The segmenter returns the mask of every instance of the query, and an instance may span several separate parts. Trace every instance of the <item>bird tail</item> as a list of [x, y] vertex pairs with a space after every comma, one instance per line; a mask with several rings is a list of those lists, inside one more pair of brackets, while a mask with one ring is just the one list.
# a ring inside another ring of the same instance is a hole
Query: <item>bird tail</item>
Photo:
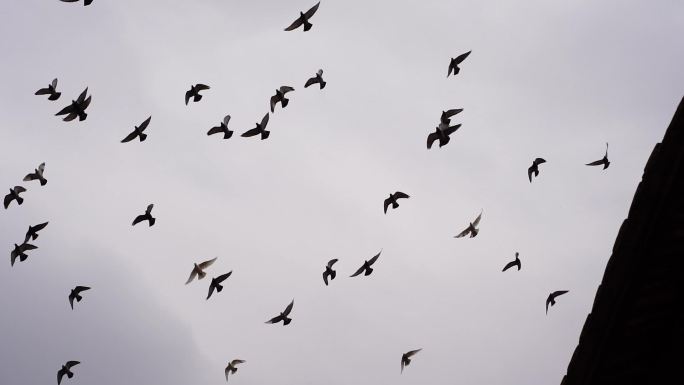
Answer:
[[82, 296], [80, 295], [76, 295], [75, 298], [77, 301], [78, 302], [80, 302], [82, 300]]
[[392, 208], [395, 209], [399, 207], [399, 204], [397, 202], [393, 202], [392, 204]]
[[286, 317], [283, 320], [283, 325], [285, 326], [289, 324], [290, 324], [291, 320], [293, 319]]
[[236, 369], [238, 368], [234, 367], [230, 369], [230, 373], [233, 374], [238, 370]]
[[270, 131], [264, 131], [266, 130], [262, 131], [261, 136], [261, 140], [267, 139], [269, 137], [270, 133]]
[[20, 205], [24, 202], [24, 198], [17, 196], [17, 198], [16, 199], [18, 204]]
[[149, 226], [153, 226], [155, 224], [156, 220], [156, 218], [152, 217], [149, 220]]
[[325, 87], [327, 83], [328, 82], [322, 81], [320, 83], [320, 89], [326, 88]]
[[78, 114], [79, 121], [83, 121], [86, 120], [87, 116], [88, 116], [87, 113], [83, 112], [82, 112]]
[[216, 291], [220, 293], [222, 291], [223, 287], [222, 285], [218, 284], [216, 287]]
[[140, 142], [144, 141], [145, 139], [146, 141], [147, 135], [148, 134], [141, 133], [139, 135]]
[[479, 229], [474, 229], [471, 231], [471, 235], [470, 237], [472, 238], [478, 235], [479, 231]]
[[55, 92], [47, 99], [53, 101], [55, 100], [58, 100], [61, 95], [61, 92]]
[[226, 131], [228, 132], [224, 133], [224, 139], [228, 139], [232, 137], [233, 133], [233, 131]]
[[66, 374], [69, 379], [71, 379], [73, 376], [73, 372], [69, 371], [66, 373]]
[[304, 31], [309, 31], [312, 27], [312, 25], [308, 20], [304, 20], [304, 24], [303, 22], [304, 27]]
[[335, 279], [336, 275], [336, 271], [332, 271], [330, 274], [331, 279]]
[[43, 177], [40, 177], [39, 179], [41, 187], [42, 186], [43, 186], [47, 184], [47, 180]]
[[194, 102], [198, 102], [202, 99], [202, 95], [200, 94], [196, 94], [193, 99]]
[[203, 271], [199, 271], [198, 274], [198, 279], [203, 279], [206, 275], [207, 274]]
[[370, 268], [367, 268], [364, 274], [366, 276], [370, 275], [373, 271], [373, 269], [369, 267]]
[[281, 102], [282, 106], [282, 108], [285, 108], [289, 103], [289, 99], [288, 99], [284, 97], [283, 98]]
[[442, 138], [439, 139], [439, 146], [442, 147], [450, 142], [450, 138], [449, 136], [445, 136], [442, 140]]

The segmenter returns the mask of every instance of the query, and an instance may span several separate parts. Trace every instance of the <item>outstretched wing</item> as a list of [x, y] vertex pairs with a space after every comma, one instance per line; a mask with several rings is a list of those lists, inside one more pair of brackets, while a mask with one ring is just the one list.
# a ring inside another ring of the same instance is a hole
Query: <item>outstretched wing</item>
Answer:
[[306, 88], [312, 85], [317, 83], [318, 82], [318, 78], [316, 77], [311, 77], [313, 78], [309, 78], [305, 84], [304, 88]]
[[270, 106], [271, 112], [274, 112], [274, 109], [276, 104], [279, 100], [278, 95], [275, 95], [270, 98]]
[[388, 198], [384, 200], [384, 213], [386, 214], [388, 208], [391, 203], [391, 202], [390, 198]]
[[70, 369], [71, 368], [81, 363], [78, 361], [68, 361], [65, 365], [66, 367]]
[[54, 115], [58, 116], [63, 115], [70, 114], [74, 112], [74, 109], [73, 104], [69, 104], [69, 105], [65, 107], [57, 113]]
[[122, 143], [126, 143], [131, 141], [136, 138], [138, 134], [137, 133], [136, 131], [133, 131], [124, 138], [121, 142]]
[[337, 259], [332, 259], [327, 263], [327, 267], [332, 268], [332, 266], [339, 260]]
[[193, 281], [196, 276], [197, 276], [197, 272], [195, 268], [193, 266], [193, 270], [192, 270], [190, 275], [188, 279], [185, 284], [187, 285], [188, 284]]
[[283, 313], [285, 316], [289, 315], [292, 310], [294, 304], [294, 300], [292, 300], [292, 301], [286, 308]]
[[217, 257], [214, 258], [203, 262], [198, 265], [201, 269], [205, 269], [213, 264], [217, 259]]
[[28, 173], [23, 179], [23, 181], [31, 181], [37, 179], [38, 179], [38, 175], [35, 173]]
[[469, 55], [472, 51], [469, 51], [465, 53], [460, 55], [455, 58], [455, 63], [458, 64], [459, 64], [465, 60]]
[[35, 92], [35, 95], [43, 95], [52, 94], [52, 90], [48, 88], [42, 88]]
[[86, 88], [79, 96], [76, 101], [80, 104], [85, 102], [87, 94], [88, 89], [86, 86]]
[[34, 232], [36, 232], [40, 231], [45, 228], [48, 224], [50, 222], [45, 222], [40, 224], [39, 224], [32, 227]]
[[478, 226], [482, 216], [482, 211], [475, 220], [475, 221], [472, 222], [473, 226], [476, 227]]
[[226, 126], [228, 125], [230, 120], [231, 120], [231, 116], [230, 115], [226, 115], [223, 120], [223, 122]]
[[223, 132], [223, 130], [221, 126], [214, 126], [216, 127], [212, 127], [207, 133], [208, 136]]
[[294, 89], [294, 88], [289, 86], [282, 86], [278, 89], [284, 94], [295, 90]]
[[362, 265], [355, 273], [350, 276], [351, 277], [355, 277], [362, 273], [364, 270], [364, 265]]
[[258, 128], [253, 128], [241, 134], [241, 137], [251, 137], [260, 134], [261, 130]]
[[150, 116], [139, 126], [139, 130], [142, 131], [144, 131], [147, 127], [149, 124], [151, 120], [151, 116]]
[[510, 268], [516, 265], [518, 263], [515, 261], [510, 261], [512, 262], [507, 263], [503, 269], [502, 272], [504, 272]]
[[207, 85], [203, 84], [196, 84], [195, 89], [198, 91], [207, 90], [211, 88]]
[[463, 109], [449, 109], [451, 110], [444, 111], [441, 116], [441, 122], [446, 124], [447, 120], [457, 114], [463, 111]]
[[369, 265], [373, 265], [377, 260], [381, 254], [382, 253], [382, 249], [381, 251], [369, 260], [368, 263]]
[[394, 193], [395, 199], [399, 199], [410, 198], [410, 196], [402, 192], [398, 191]]
[[406, 357], [409, 358], [411, 357], [422, 350], [422, 348], [420, 349], [418, 349], [410, 351], [406, 353], [405, 354]]
[[592, 166], [603, 165], [604, 163], [603, 159], [599, 160], [586, 164], [588, 166]]
[[146, 214], [150, 214], [154, 206], [154, 204], [149, 204], [146, 209]]
[[555, 298], [561, 295], [568, 293], [570, 291], [564, 290], [559, 290], [561, 291], [556, 291], [552, 293], [552, 297]]
[[470, 227], [468, 227], [460, 233], [457, 235], [453, 237], [455, 238], [461, 238], [469, 234], [470, 230]]
[[216, 281], [220, 283], [227, 279], [227, 278], [231, 276], [232, 272], [232, 270], [228, 272], [228, 273], [220, 275], [217, 278], [216, 276]]
[[291, 31], [299, 27], [303, 24], [303, 19], [302, 21], [301, 17], [298, 17], [291, 25], [284, 29], [286, 31]]
[[139, 223], [145, 220], [146, 218], [146, 216], [144, 215], [138, 215], [134, 220], [132, 224], [134, 226]]
[[269, 119], [269, 115], [267, 112], [264, 117], [262, 119], [260, 124], [262, 129], [265, 129], [267, 124], [268, 124]]
[[448, 127], [443, 131], [447, 136], [457, 131], [461, 126], [461, 124], [457, 124], [457, 125], [449, 127]]
[[265, 322], [267, 324], [272, 324], [277, 323], [283, 320], [282, 316], [278, 315], [279, 316], [274, 317], [271, 319]]
[[427, 138], [427, 148], [430, 149], [433, 144], [436, 140], [439, 140], [439, 136], [437, 132], [433, 132], [429, 134]]
[[188, 90], [185, 94], [185, 103], [187, 106], [192, 95], [192, 90]]

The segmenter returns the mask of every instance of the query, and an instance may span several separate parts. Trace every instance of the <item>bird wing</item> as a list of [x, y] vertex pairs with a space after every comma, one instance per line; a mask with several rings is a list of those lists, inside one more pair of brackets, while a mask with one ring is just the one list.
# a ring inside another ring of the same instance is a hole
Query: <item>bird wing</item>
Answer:
[[207, 90], [211, 88], [207, 85], [203, 84], [196, 84], [195, 89], [198, 91]]
[[212, 282], [211, 282], [208, 290], [208, 294], [206, 298], [208, 300], [211, 296], [213, 292], [216, 287], [215, 282], [213, 279]]
[[607, 157], [608, 151], [608, 141], [606, 144], [606, 148], [605, 157]]
[[57, 116], [69, 114], [73, 113], [74, 109], [72, 104], [69, 104], [69, 105], [65, 107], [57, 113], [55, 115]]
[[324, 75], [323, 74], [323, 70], [321, 69], [320, 69], [317, 71], [317, 75], [320, 76]]
[[230, 115], [226, 115], [223, 120], [223, 122], [226, 126], [228, 125], [231, 118], [231, 116]]
[[45, 162], [41, 163], [38, 167], [38, 170], [40, 174], [44, 173], [45, 167]]
[[80, 104], [85, 102], [87, 94], [88, 89], [86, 86], [86, 88], [79, 96], [76, 101]]
[[309, 78], [305, 84], [304, 88], [306, 88], [312, 85], [317, 83], [318, 82], [318, 78], [316, 77], [311, 77], [313, 78]]
[[532, 166], [528, 168], [528, 177], [531, 184], [532, 176], [532, 175], [534, 171], [534, 166]]
[[190, 275], [188, 279], [185, 284], [187, 285], [188, 284], [193, 281], [193, 280], [197, 275], [196, 269], [193, 266], [193, 270], [192, 270]]
[[402, 374], [405, 366], [405, 359], [404, 355], [402, 355], [401, 362], [401, 372]]
[[226, 380], [227, 382], [229, 377], [230, 371], [230, 365], [227, 365], [224, 371], [225, 376]]
[[84, 291], [90, 290], [90, 287], [81, 286], [77, 286], [73, 289], [77, 292], [75, 293], [80, 293]]
[[191, 90], [187, 90], [189, 91], [186, 91], [185, 96], [185, 104], [188, 105], [190, 99], [192, 95], [192, 94]]
[[[63, 369], [60, 369], [57, 374], [58, 384], [59, 385], [61, 382], [62, 378], [66, 373], [67, 372]], [[62, 0], [60, 1], [67, 2], [74, 2], [71, 0]]]
[[512, 261], [508, 263], [507, 263], [503, 269], [502, 272], [504, 272], [510, 268], [516, 265], [516, 261]]
[[440, 120], [444, 123], [446, 123], [446, 120], [459, 113], [463, 111], [463, 109], [451, 109], [443, 112]]
[[92, 96], [88, 96], [88, 98], [83, 101], [82, 104], [82, 109], [84, 109], [84, 110], [88, 107], [92, 100]]
[[81, 363], [78, 361], [68, 361], [65, 365], [66, 367], [70, 369], [71, 368]]
[[246, 362], [245, 360], [237, 359], [230, 361], [230, 364], [234, 366], [238, 364], [241, 364]]
[[46, 222], [33, 226], [32, 227], [34, 233], [40, 231], [45, 228], [48, 224], [50, 222]]
[[457, 131], [461, 126], [461, 124], [457, 124], [457, 125], [449, 127], [448, 127], [443, 131], [447, 136]]
[[279, 316], [274, 317], [271, 319], [264, 323], [271, 324], [277, 323], [283, 320], [282, 316], [278, 315]]
[[251, 137], [259, 134], [262, 131], [258, 128], [253, 128], [241, 134], [241, 137]]
[[418, 349], [410, 351], [406, 353], [405, 354], [406, 357], [409, 358], [416, 354], [422, 350], [422, 348], [420, 349]]
[[602, 159], [600, 160], [599, 160], [586, 164], [588, 166], [593, 166], [602, 165], [604, 164], [604, 160]]
[[9, 194], [4, 197], [4, 207], [7, 208], [8, 208], [9, 205], [13, 198], [14, 197], [10, 194]]
[[220, 275], [219, 276], [215, 278], [218, 283], [222, 282], [227, 279], [227, 278], [231, 276], [232, 272], [232, 270], [228, 272], [228, 273]]
[[402, 192], [398, 191], [394, 193], [395, 199], [401, 199], [410, 198], [410, 196]]
[[270, 106], [271, 112], [274, 112], [274, 109], [276, 104], [279, 100], [278, 95], [276, 94], [270, 98]]
[[38, 175], [35, 173], [28, 173], [23, 179], [23, 181], [31, 181], [37, 179], [38, 179]]
[[303, 24], [303, 20], [300, 18], [302, 17], [298, 17], [291, 25], [284, 29], [286, 31], [291, 31], [299, 27]]
[[339, 260], [337, 259], [332, 259], [328, 262], [327, 267], [333, 268], [331, 267]]
[[455, 63], [458, 64], [459, 64], [465, 60], [469, 55], [472, 51], [469, 51], [465, 53], [460, 55], [455, 58]]
[[15, 185], [14, 190], [16, 193], [21, 193], [26, 191], [26, 189], [24, 187], [20, 186], [16, 186]]
[[549, 295], [549, 297], [547, 297], [546, 304], [546, 312], [548, 315], [548, 311], [549, 305], [551, 303], [552, 295]]
[[20, 247], [20, 248], [22, 252], [27, 251], [34, 250], [38, 248], [37, 246], [31, 244], [25, 243], [23, 243]]
[[267, 124], [268, 124], [269, 119], [269, 115], [267, 112], [264, 117], [262, 119], [260, 124], [262, 129], [265, 129]]
[[381, 254], [382, 253], [382, 249], [381, 251], [369, 260], [368, 263], [369, 265], [373, 265], [377, 260]]
[[289, 315], [292, 310], [294, 304], [294, 300], [292, 300], [292, 301], [285, 309], [283, 313], [285, 316]]
[[214, 126], [216, 127], [212, 127], [207, 133], [208, 136], [223, 132], [223, 130], [221, 126]]
[[284, 94], [295, 90], [294, 89], [294, 88], [289, 86], [282, 86], [278, 89]]
[[149, 214], [150, 214], [154, 206], [154, 204], [150, 204], [147, 206], [146, 213]]
[[453, 237], [455, 238], [461, 238], [467, 235], [470, 231], [470, 227], [468, 227], [460, 233], [457, 235]]
[[481, 212], [476, 219], [472, 223], [474, 227], [478, 226], [478, 225], [480, 221], [482, 216], [482, 212]]
[[210, 260], [205, 261], [197, 265], [202, 269], [205, 269], [213, 264], [217, 259], [217, 257], [214, 258]]
[[546, 163], [546, 160], [542, 158], [536, 158], [533, 163], [536, 165], [543, 164], [541, 163]]
[[35, 92], [35, 95], [43, 95], [52, 94], [52, 90], [49, 88], [42, 88]]
[[139, 223], [145, 220], [146, 219], [146, 215], [138, 215], [134, 220], [132, 223], [132, 226], [134, 226]]
[[141, 132], [145, 130], [149, 124], [151, 120], [151, 116], [150, 116], [138, 127]]
[[327, 287], [328, 283], [328, 270], [327, 270], [325, 271], [324, 271], [322, 275], [324, 282]]
[[366, 266], [362, 265], [355, 273], [350, 276], [351, 277], [355, 277], [362, 273], [364, 271], [364, 267]]
[[70, 304], [70, 305], [73, 311], [73, 300], [75, 299], [75, 295], [74, 297], [73, 293], [70, 293], [69, 298], [68, 296]]
[[391, 203], [391, 199], [390, 198], [386, 198], [384, 201], [384, 213], [386, 214], [388, 208]]
[[434, 142], [435, 141], [439, 139], [439, 136], [437, 132], [433, 132], [429, 134], [427, 138], [427, 147], [429, 150]]
[[320, 4], [320, 1], [317, 3], [312, 7], [304, 14], [305, 18], [309, 19], [310, 18], [314, 15], [318, 8]]
[[555, 298], [561, 295], [568, 293], [568, 291], [566, 290], [559, 290], [561, 291], [556, 291], [552, 293], [553, 298]]
[[129, 142], [137, 137], [138, 133], [135, 131], [133, 131], [124, 138], [121, 142], [122, 143], [124, 143]]
[[56, 88], [58, 84], [58, 80], [56, 77], [51, 83], [51, 84], [54, 90], [55, 88], [56, 90]]

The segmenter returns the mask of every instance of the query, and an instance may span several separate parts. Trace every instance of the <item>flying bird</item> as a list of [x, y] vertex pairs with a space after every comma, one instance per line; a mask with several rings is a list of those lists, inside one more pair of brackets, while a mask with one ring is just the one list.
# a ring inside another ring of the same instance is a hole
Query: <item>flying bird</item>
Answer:
[[566, 290], [559, 290], [561, 291], [557, 291], [550, 293], [546, 301], [546, 312], [548, 315], [548, 311], [549, 305], [554, 306], [556, 303], [555, 299], [559, 296], [568, 293], [568, 291]]
[[275, 106], [280, 101], [282, 108], [284, 108], [288, 105], [289, 101], [284, 95], [289, 92], [294, 91], [294, 88], [289, 86], [282, 86], [278, 89], [276, 89], [276, 94], [270, 98], [270, 108], [272, 113], [274, 112]]
[[138, 126], [134, 126], [134, 130], [120, 142], [123, 143], [129, 142], [133, 140], [138, 136], [140, 143], [146, 140], [147, 136], [144, 132], [148, 126], [151, 120], [151, 116], [150, 116]]
[[533, 162], [533, 163], [528, 169], [528, 177], [531, 184], [532, 180], [533, 173], [536, 178], [539, 174], [539, 165], [547, 162], [546, 161], [546, 160], [542, 158], [536, 158]]
[[192, 98], [194, 102], [198, 102], [202, 99], [202, 95], [198, 92], [210, 89], [210, 87], [206, 85], [202, 84], [197, 84], [191, 86], [190, 90], [187, 91], [185, 95], [185, 103], [187, 106], [191, 98]]
[[26, 182], [34, 180], [39, 180], [41, 186], [47, 185], [47, 181], [44, 176], [45, 164], [44, 162], [39, 165], [37, 169], [34, 169], [34, 172], [32, 173], [27, 174], [23, 179], [23, 181], [27, 181]]
[[411, 357], [413, 356], [422, 350], [422, 348], [418, 349], [407, 352], [403, 354], [402, 353], [401, 362], [401, 371], [403, 374], [404, 367], [410, 365], [411, 361]]
[[199, 264], [195, 263], [190, 275], [187, 281], [186, 280], [186, 285], [193, 281], [195, 277], [198, 277], [198, 281], [202, 279], [206, 276], [206, 272], [203, 271], [210, 266], [216, 261], [217, 257], [203, 262]]
[[266, 128], [269, 120], [269, 116], [268, 111], [262, 119], [261, 123], [257, 123], [255, 128], [249, 130], [245, 132], [240, 136], [245, 137], [250, 137], [255, 136], [261, 134], [261, 140], [264, 140], [268, 138], [270, 134], [270, 131], [267, 131]]
[[284, 326], [288, 325], [292, 320], [292, 319], [288, 317], [288, 316], [292, 310], [294, 302], [294, 300], [292, 300], [292, 302], [287, 306], [283, 312], [282, 312], [277, 316], [265, 322], [265, 323], [270, 324], [274, 324], [282, 321]]
[[61, 92], [57, 92], [56, 89], [58, 81], [56, 77], [47, 87], [39, 89], [39, 90], [35, 92], [35, 95], [50, 95], [47, 99], [53, 101], [58, 100], [61, 95]]
[[207, 133], [208, 136], [220, 133], [223, 133], [223, 139], [228, 139], [233, 135], [233, 131], [229, 130], [228, 128], [228, 124], [231, 118], [231, 116], [230, 115], [226, 115], [223, 119], [219, 126], [215, 126], [210, 129]]
[[604, 170], [608, 168], [610, 164], [610, 162], [608, 159], [608, 143], [606, 143], [606, 151], [604, 157], [600, 160], [599, 160], [586, 164], [588, 166], [594, 166], [603, 165]]
[[154, 204], [149, 204], [144, 214], [140, 215], [137, 216], [134, 220], [132, 224], [134, 226], [139, 223], [146, 220], [148, 221], [148, 227], [150, 227], [154, 225], [156, 221], [156, 217], [155, 219], [151, 214], [151, 212], [154, 206]]
[[471, 222], [467, 228], [453, 238], [460, 238], [464, 237], [469, 234], [470, 234], [470, 238], [472, 238], [478, 235], [479, 231], [480, 230], [476, 227], [478, 226], [482, 216], [482, 211], [473, 222]]
[[[92, 0], [84, 0], [84, 6], [88, 6], [89, 5], [94, 1]], [[70, 2], [68, 3], [77, 2], [80, 0], [59, 0], [63, 2]]]
[[314, 77], [309, 78], [305, 84], [304, 88], [307, 88], [312, 85], [318, 83], [319, 85], [319, 89], [324, 89], [327, 83], [323, 80], [322, 76], [323, 74], [323, 70], [319, 69]]
[[222, 291], [223, 287], [221, 284], [224, 281], [232, 274], [232, 270], [227, 273], [211, 279], [213, 280], [210, 283], [208, 295], [206, 299], [208, 300], [212, 295], [215, 289], [219, 294]]
[[390, 204], [391, 204], [393, 209], [395, 209], [399, 207], [398, 201], [396, 200], [401, 199], [405, 199], [409, 198], [409, 195], [399, 191], [398, 191], [393, 194], [390, 193], [389, 197], [384, 200], [384, 211], [385, 215]]
[[308, 21], [315, 13], [320, 5], [320, 1], [317, 3], [307, 11], [305, 13], [300, 11], [300, 16], [289, 26], [284, 31], [291, 31], [297, 28], [304, 24], [304, 31], [309, 31], [313, 25]]
[[460, 69], [458, 65], [466, 59], [472, 51], [469, 51], [465, 53], [460, 55], [455, 58], [451, 58], [450, 63], [448, 69], [448, 73], [447, 77], [449, 77], [452, 73], [453, 71], [453, 75], [457, 75], [460, 71]]
[[13, 266], [18, 257], [21, 262], [25, 261], [29, 256], [25, 253], [28, 251], [37, 249], [38, 247], [28, 243], [25, 241], [20, 245], [14, 244], [14, 248], [11, 252], [11, 266]]
[[451, 110], [442, 111], [440, 118], [440, 122], [435, 131], [429, 134], [427, 140], [427, 148], [430, 149], [435, 141], [439, 141], [439, 147], [442, 147], [450, 142], [450, 135], [457, 131], [461, 127], [461, 123], [454, 126], [450, 126], [451, 118], [457, 114], [463, 111], [463, 109], [449, 109]]
[[516, 266], [518, 271], [521, 270], [521, 262], [519, 258], [519, 254], [517, 251], [515, 254], [515, 260], [510, 262], [506, 264], [502, 271], [503, 272], [504, 272], [510, 268]]
[[76, 100], [72, 100], [71, 104], [67, 106], [57, 113], [56, 116], [67, 115], [67, 116], [63, 118], [63, 121], [71, 121], [78, 117], [80, 122], [86, 120], [87, 116], [86, 110], [91, 102], [92, 96], [87, 96], [88, 88], [86, 88], [79, 96]]
[[58, 371], [57, 375], [58, 385], [60, 384], [63, 377], [65, 375], [70, 379], [72, 378], [74, 374], [71, 370], [71, 368], [81, 363], [78, 361], [69, 361]]
[[370, 275], [373, 271], [371, 267], [377, 260], [381, 254], [382, 250], [372, 258], [370, 260], [364, 261], [363, 265], [353, 274], [349, 277], [353, 277], [357, 276], [363, 272], [364, 272], [365, 277], [366, 276]]
[[229, 374], [234, 374], [238, 370], [237, 365], [240, 364], [247, 362], [245, 360], [237, 359], [233, 359], [235, 360], [230, 361], [224, 371], [226, 379], [227, 382], [228, 380]]
[[39, 236], [38, 232], [45, 228], [48, 224], [50, 222], [45, 222], [34, 226], [29, 226], [29, 228], [25, 236], [25, 243], [29, 241], [30, 240], [36, 240]]
[[4, 205], [5, 209], [7, 209], [12, 201], [16, 200], [18, 205], [20, 205], [24, 202], [24, 198], [23, 198], [19, 195], [27, 190], [24, 187], [20, 186], [15, 186], [14, 188], [10, 188], [10, 193], [5, 196], [4, 201]]
[[73, 289], [72, 289], [69, 295], [69, 301], [72, 309], [73, 311], [74, 305], [73, 303], [74, 299], [79, 303], [82, 299], [81, 293], [85, 291], [90, 290], [90, 287], [82, 286], [77, 286]]
[[326, 286], [328, 285], [328, 278], [330, 278], [330, 280], [334, 280], [336, 276], [336, 271], [332, 269], [332, 266], [339, 260], [337, 259], [332, 259], [327, 263], [325, 271], [323, 273], [323, 279]]

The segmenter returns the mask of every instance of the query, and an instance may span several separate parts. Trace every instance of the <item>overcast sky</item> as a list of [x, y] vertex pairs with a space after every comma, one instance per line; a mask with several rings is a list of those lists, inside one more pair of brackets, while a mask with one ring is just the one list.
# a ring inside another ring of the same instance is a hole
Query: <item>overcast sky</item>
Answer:
[[[559, 384], [575, 347], [616, 236], [652, 148], [661, 139], [684, 89], [684, 4], [680, 1], [391, 1], [323, 0], [309, 32], [282, 30], [314, 0], [115, 0], [95, 0], [91, 6], [54, 0], [27, 0], [0, 7], [0, 104], [0, 186], [26, 186], [25, 203], [0, 212], [0, 242], [9, 254], [14, 243], [21, 243], [28, 226], [50, 220], [26, 263], [0, 264], [0, 384], [24, 385], [51, 384], [64, 361], [81, 360], [69, 384], [222, 384], [225, 364], [236, 357], [247, 361], [230, 382], [242, 384]], [[262, 118], [277, 86], [293, 85], [290, 105], [271, 116], [269, 140], [238, 137]], [[444, 108], [465, 108], [453, 121], [464, 124], [447, 146], [427, 151], [424, 144]], [[53, 115], [88, 86], [93, 98], [87, 121], [65, 123]], [[183, 285], [194, 263], [218, 256], [206, 279]], [[205, 133], [228, 113], [236, 135], [226, 141]], [[184, 106], [184, 92], [195, 82], [211, 85], [202, 102]], [[118, 143], [137, 125], [151, 115], [147, 142]], [[233, 270], [223, 292], [205, 301], [209, 278]], [[294, 299], [293, 322], [287, 327], [263, 324]], [[32, 94], [58, 76], [62, 97], [57, 103]], [[453, 239], [483, 209], [480, 235], [473, 239]], [[371, 277], [347, 277], [382, 248], [383, 252]], [[153, 202], [157, 225], [131, 227], [131, 220]], [[384, 216], [382, 201], [397, 189], [412, 196]], [[42, 162], [46, 162], [47, 186], [20, 180]], [[472, 49], [458, 76], [446, 78], [449, 59]], [[326, 288], [320, 275], [330, 258], [339, 258], [337, 278]], [[93, 287], [71, 311], [66, 297], [75, 284]], [[536, 156], [548, 160], [531, 185], [525, 172]], [[324, 90], [302, 86], [321, 67], [328, 85]], [[400, 376], [400, 354], [415, 348], [424, 349]], [[570, 289], [545, 316], [544, 303], [549, 291]], [[583, 165], [602, 157], [609, 141], [611, 165], [607, 171]], [[500, 273], [518, 250], [524, 269]]]

